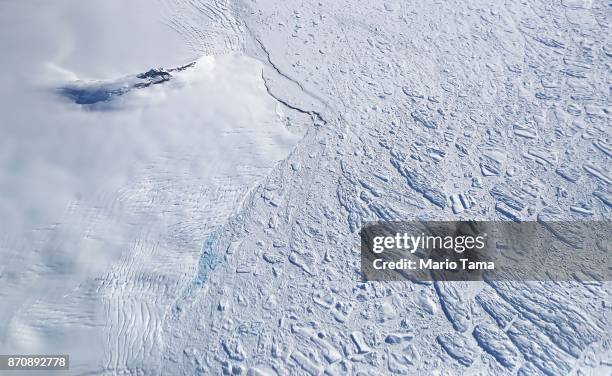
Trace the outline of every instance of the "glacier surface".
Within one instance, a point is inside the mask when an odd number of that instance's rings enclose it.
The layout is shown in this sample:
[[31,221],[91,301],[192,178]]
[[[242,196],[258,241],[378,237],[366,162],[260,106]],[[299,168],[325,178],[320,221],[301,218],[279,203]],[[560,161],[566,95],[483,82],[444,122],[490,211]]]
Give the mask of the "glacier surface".
[[[2,117],[0,147],[0,257],[0,353],[70,353],[72,374],[168,375],[221,374],[273,375],[416,374],[600,375],[612,373],[611,286],[609,281],[592,281],[584,274],[569,282],[359,282],[359,227],[369,220],[538,220],[609,220],[612,203],[610,89],[612,6],[601,0],[468,1],[254,0],[61,1],[51,3],[1,2],[0,46],[7,75],[0,77]],[[188,69],[170,71],[194,62]]]

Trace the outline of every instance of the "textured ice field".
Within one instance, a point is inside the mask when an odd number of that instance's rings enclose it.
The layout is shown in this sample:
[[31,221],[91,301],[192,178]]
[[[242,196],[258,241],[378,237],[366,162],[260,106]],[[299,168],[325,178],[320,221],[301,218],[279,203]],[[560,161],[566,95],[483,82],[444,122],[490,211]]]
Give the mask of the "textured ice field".
[[459,220],[611,219],[612,198],[610,97],[612,50],[610,1],[368,1],[250,0],[66,1],[0,1],[0,114],[0,353],[70,353],[72,374],[167,375],[218,374],[276,375],[413,374],[608,375],[612,373],[611,286],[609,282],[551,282],[359,283],[358,229],[368,220]]

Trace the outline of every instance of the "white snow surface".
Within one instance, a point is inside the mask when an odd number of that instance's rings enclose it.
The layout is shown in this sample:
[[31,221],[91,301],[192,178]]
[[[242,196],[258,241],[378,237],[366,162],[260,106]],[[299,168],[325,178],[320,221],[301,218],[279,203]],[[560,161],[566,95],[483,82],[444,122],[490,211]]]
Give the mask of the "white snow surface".
[[[599,375],[612,373],[610,282],[512,282],[359,282],[359,226],[369,220],[534,220],[543,215],[566,220],[609,219],[612,205],[610,83],[612,6],[604,0],[469,1],[251,0],[65,1],[0,3],[0,45],[3,74],[0,78],[0,225],[0,353],[70,353],[72,374],[177,375],[212,374],[280,375],[419,374]],[[55,89],[76,82],[117,82],[157,67],[172,68],[195,61],[195,67],[172,73],[172,80],[116,96],[105,107],[74,104]]]

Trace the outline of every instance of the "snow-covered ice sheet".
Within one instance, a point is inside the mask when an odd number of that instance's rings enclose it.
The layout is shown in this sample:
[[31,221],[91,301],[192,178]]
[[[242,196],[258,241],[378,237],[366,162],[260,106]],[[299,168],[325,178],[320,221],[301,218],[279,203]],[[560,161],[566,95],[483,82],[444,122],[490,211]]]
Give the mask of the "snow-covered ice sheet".
[[[104,35],[104,28],[91,35],[80,35],[82,18],[96,14],[99,23],[109,2],[79,4],[59,3],[38,9],[31,4],[2,3],[3,14],[14,13],[3,29],[22,36],[19,45],[4,37],[0,47],[11,60],[12,75],[3,75],[0,175],[0,209],[2,213],[0,284],[0,353],[54,353],[60,350],[71,355],[71,370],[76,373],[119,368],[118,364],[147,364],[160,355],[163,317],[181,286],[192,277],[205,236],[239,208],[245,195],[278,161],[284,159],[300,136],[299,122],[288,125],[282,116],[284,110],[268,95],[261,74],[263,63],[237,53],[191,58],[175,47],[166,50],[177,55],[158,59],[135,47],[133,54],[122,55],[133,64],[117,64],[122,44],[110,56],[93,54],[86,59],[77,51],[58,57],[51,43],[80,45],[86,37],[92,45],[104,44],[107,37],[118,43],[121,38]],[[171,70],[172,80],[125,93],[98,107],[77,104],[59,89],[71,85],[132,87],[135,77],[156,66],[181,66],[189,64],[185,69]],[[165,42],[182,46],[171,38],[176,34],[159,20],[163,16],[150,10],[143,33],[166,29]],[[126,21],[116,8],[107,15],[106,22],[116,28]],[[149,36],[131,34],[127,28],[125,43],[129,45]],[[30,31],[34,25],[61,24],[60,30],[48,25],[41,34]],[[105,77],[116,69],[127,69],[119,75]],[[26,45],[33,50],[30,56],[20,50]]]
[[[535,220],[541,217],[570,220],[609,220],[611,207],[610,78],[612,9],[607,1],[568,0],[523,2],[481,1],[162,0],[152,2],[60,2],[39,8],[28,2],[1,3],[3,63],[16,73],[2,76],[2,137],[0,141],[2,228],[0,286],[1,352],[35,351],[59,347],[73,356],[74,373],[145,374],[249,374],[253,375],[320,374],[610,374],[612,365],[610,282],[555,282],[359,282],[358,229],[369,220]],[[173,79],[114,96],[107,107],[84,107],[52,90],[69,85],[100,88],[132,87],[136,76],[153,68],[171,69],[197,60],[195,67],[173,74]]]

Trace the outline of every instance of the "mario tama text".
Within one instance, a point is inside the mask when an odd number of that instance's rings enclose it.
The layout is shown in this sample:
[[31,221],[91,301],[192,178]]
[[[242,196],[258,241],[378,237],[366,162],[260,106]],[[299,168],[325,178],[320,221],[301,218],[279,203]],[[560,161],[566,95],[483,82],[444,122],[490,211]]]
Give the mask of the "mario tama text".
[[[393,236],[378,235],[373,237],[372,252],[380,254],[387,250],[402,250],[413,254],[420,250],[442,250],[447,253],[450,249],[457,254],[461,254],[468,250],[483,250],[486,245],[486,233],[478,235],[461,234],[445,235],[428,235],[423,232],[417,235],[405,233],[397,233]],[[496,267],[494,261],[475,261],[463,256],[456,261],[451,259],[435,260],[431,258],[421,258],[417,260],[405,258],[395,261],[386,261],[382,258],[375,258],[372,265],[377,270],[449,270],[492,270]]]
[[604,265],[609,265],[611,253],[607,249],[611,234],[609,221],[574,222],[535,221],[529,222],[491,222],[462,221],[458,222],[369,222],[361,229],[361,281],[384,280],[481,280],[485,279],[538,281],[543,280],[610,280],[610,270]]

